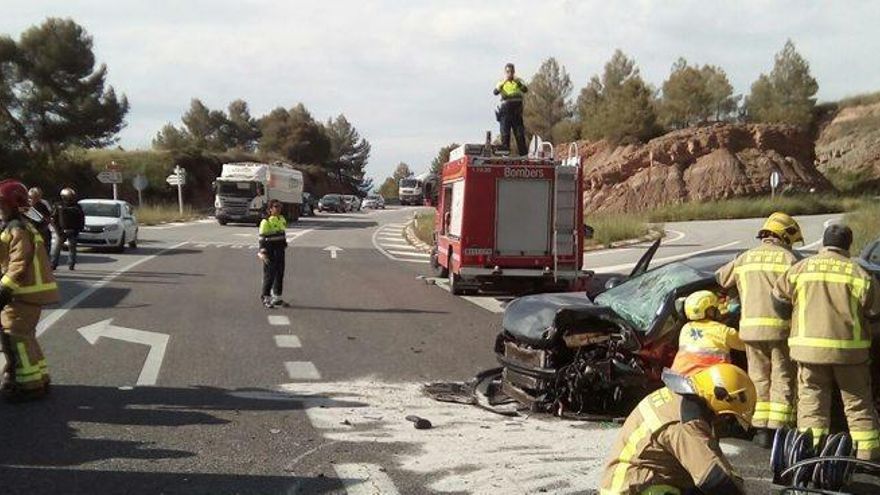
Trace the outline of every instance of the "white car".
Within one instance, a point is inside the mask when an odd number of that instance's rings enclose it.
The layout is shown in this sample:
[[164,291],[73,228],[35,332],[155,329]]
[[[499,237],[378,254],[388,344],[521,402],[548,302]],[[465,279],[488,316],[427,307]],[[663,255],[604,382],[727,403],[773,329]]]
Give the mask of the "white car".
[[368,208],[377,209],[385,209],[385,203],[384,198],[380,195],[369,195],[363,200],[362,205],[362,209],[370,209]]
[[127,244],[130,248],[136,248],[138,239],[138,224],[131,205],[125,201],[96,199],[86,199],[79,201],[85,215],[85,226],[78,238],[78,244],[83,246],[102,247],[110,247],[119,252],[123,252]]

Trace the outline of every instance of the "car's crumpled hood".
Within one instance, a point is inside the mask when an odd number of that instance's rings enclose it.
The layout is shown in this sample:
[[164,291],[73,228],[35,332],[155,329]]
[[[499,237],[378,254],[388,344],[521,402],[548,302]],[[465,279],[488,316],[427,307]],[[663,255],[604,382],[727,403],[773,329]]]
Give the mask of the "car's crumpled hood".
[[594,304],[583,292],[573,292],[571,293],[543,294],[520,297],[509,303],[505,309],[502,325],[505,331],[518,340],[536,347],[545,347],[553,344],[559,331],[573,327],[581,318],[600,318],[617,321],[619,318],[614,311],[607,307]]

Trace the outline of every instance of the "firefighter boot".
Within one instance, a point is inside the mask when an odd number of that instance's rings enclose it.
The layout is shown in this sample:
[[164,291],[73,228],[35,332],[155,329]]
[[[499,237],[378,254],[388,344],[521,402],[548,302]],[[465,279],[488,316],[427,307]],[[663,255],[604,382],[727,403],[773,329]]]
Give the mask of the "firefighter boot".
[[752,440],[758,446],[764,449],[770,449],[773,443],[774,438],[776,433],[774,429],[766,428],[755,428],[755,433]]

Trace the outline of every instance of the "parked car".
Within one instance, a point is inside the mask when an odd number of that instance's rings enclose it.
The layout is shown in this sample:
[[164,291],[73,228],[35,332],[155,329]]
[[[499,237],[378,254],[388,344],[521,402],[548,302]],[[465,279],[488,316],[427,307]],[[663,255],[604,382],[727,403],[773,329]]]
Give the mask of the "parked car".
[[880,238],[878,238],[873,241],[868,243],[862,251],[857,261],[867,270],[871,272],[876,277],[880,278]]
[[376,209],[385,209],[385,202],[384,198],[380,195],[369,195],[363,200],[362,204],[362,208],[365,209],[371,208]]
[[309,192],[303,192],[303,201],[301,209],[301,214],[304,216],[314,216],[315,212],[318,208],[318,204],[319,200]]
[[343,200],[343,196],[339,194],[326,194],[318,201],[319,211],[322,212],[327,211],[339,213],[344,213],[350,211],[350,204],[349,204]]
[[86,199],[79,201],[85,215],[85,226],[78,239],[79,246],[108,247],[122,253],[127,245],[132,248],[137,248],[139,226],[131,205],[125,201],[96,199]]
[[343,195],[343,199],[349,206],[349,211],[361,211],[361,201],[359,197],[352,195]]

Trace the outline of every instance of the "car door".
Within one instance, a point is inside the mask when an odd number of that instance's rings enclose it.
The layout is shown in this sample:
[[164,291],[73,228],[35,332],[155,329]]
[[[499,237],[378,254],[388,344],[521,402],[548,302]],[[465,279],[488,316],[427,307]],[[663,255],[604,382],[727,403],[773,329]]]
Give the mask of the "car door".
[[130,241],[134,239],[136,234],[135,224],[133,216],[133,212],[131,206],[127,203],[122,205],[122,217],[123,227],[125,231],[125,238]]

